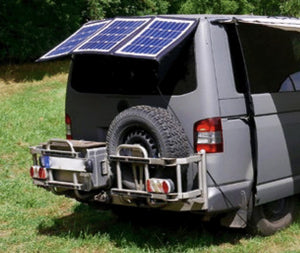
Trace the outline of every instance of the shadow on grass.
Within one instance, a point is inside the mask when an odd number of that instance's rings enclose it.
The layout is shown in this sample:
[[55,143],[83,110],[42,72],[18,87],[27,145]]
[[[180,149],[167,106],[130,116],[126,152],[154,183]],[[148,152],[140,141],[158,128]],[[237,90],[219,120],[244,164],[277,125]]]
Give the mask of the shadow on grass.
[[60,73],[68,73],[69,65],[70,60],[64,60],[62,61],[45,62],[39,63],[29,63],[17,65],[0,65],[0,80],[6,84],[23,82],[32,81],[39,81],[46,77],[50,77]]
[[88,236],[95,236],[108,235],[110,241],[114,243],[117,247],[128,247],[128,245],[133,245],[140,248],[149,249],[156,249],[160,248],[182,250],[189,248],[202,248],[224,243],[239,244],[240,239],[249,237],[244,230],[238,229],[229,229],[221,227],[212,222],[203,223],[200,216],[195,214],[190,214],[163,212],[151,212],[143,211],[130,215],[131,218],[120,218],[109,211],[98,211],[82,204],[77,206],[71,215],[53,220],[53,225],[40,224],[38,229],[40,234],[52,236],[70,236],[76,238],[80,238]]

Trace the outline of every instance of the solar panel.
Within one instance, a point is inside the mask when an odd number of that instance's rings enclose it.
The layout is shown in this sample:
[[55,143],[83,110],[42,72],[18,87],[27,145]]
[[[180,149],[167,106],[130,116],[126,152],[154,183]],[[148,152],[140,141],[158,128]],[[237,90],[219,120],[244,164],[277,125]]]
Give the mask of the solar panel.
[[72,51],[79,45],[88,38],[95,33],[105,27],[105,26],[110,21],[103,21],[99,22],[85,25],[53,49],[39,59],[40,60],[52,58],[61,56],[69,54]]
[[174,46],[187,36],[187,31],[197,22],[194,20],[177,19],[161,18],[155,18],[137,35],[118,50],[117,49],[116,54],[137,56],[156,57],[168,48]]
[[93,23],[89,23],[83,26],[76,32],[46,54],[41,57],[38,61],[42,61],[49,60],[68,55],[79,53],[79,54],[90,53],[108,54],[117,56],[138,57],[154,59],[158,61],[162,57],[183,41],[194,29],[197,23],[196,19],[175,18],[161,17],[138,17],[136,18],[117,18],[110,20],[98,21]]
[[132,19],[120,18],[116,18],[104,29],[99,32],[95,34],[74,51],[75,52],[109,52],[128,37],[140,28],[150,20],[150,18],[136,18]]

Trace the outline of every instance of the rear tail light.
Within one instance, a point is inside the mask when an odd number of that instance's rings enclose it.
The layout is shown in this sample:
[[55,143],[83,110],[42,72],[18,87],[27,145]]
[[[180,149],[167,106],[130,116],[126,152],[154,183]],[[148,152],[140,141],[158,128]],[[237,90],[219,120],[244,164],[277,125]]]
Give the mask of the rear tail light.
[[72,139],[71,126],[71,122],[72,124],[70,116],[67,114],[65,115],[66,131],[66,139],[70,140]]
[[33,178],[35,175],[35,168],[32,166],[30,169],[30,176]]
[[40,166],[38,174],[40,179],[47,179],[48,175],[47,170],[45,168],[41,167]]
[[206,153],[214,153],[223,152],[223,138],[222,129],[221,118],[209,118],[211,119],[207,119],[196,122],[194,126],[194,130],[195,152],[199,153],[202,149],[206,151]]
[[164,179],[150,178],[152,179],[148,179],[146,183],[146,188],[147,192],[154,193],[162,193],[167,194],[173,192],[175,188],[174,185],[173,181],[170,179]]
[[31,167],[30,170],[30,176],[33,178],[39,178],[39,170],[40,166],[36,165],[35,165]]
[[37,165],[35,165],[30,168],[30,175],[32,178],[41,179],[47,179],[48,177],[48,173],[46,168],[41,167]]

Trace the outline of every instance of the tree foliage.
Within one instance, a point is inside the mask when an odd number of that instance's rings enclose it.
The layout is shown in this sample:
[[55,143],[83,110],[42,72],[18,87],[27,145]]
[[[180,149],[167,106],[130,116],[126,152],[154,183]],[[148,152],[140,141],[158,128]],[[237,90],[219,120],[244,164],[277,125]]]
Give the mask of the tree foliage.
[[249,1],[245,0],[215,0],[217,1],[203,0],[198,1],[194,0],[186,0],[181,6],[179,11],[183,13],[206,13],[213,14],[211,13],[218,14],[243,14],[250,13],[253,11],[254,7]]
[[195,0],[62,0],[0,0],[0,62],[21,62],[35,59],[61,41],[88,20],[100,19],[118,16],[127,16],[175,13],[183,13],[190,14],[194,13],[221,14],[244,14],[271,15],[300,16],[300,0]]
[[39,55],[43,53],[48,49],[56,45],[56,43],[60,41],[79,27],[83,20],[82,10],[86,9],[86,3],[81,0],[66,0],[62,1],[58,0],[0,0],[0,58],[0,62],[6,61],[11,62],[21,62],[36,59]]
[[271,16],[289,16],[300,17],[300,0],[217,0],[213,1],[207,0],[185,0],[187,1],[182,1],[178,12],[185,13],[190,13],[229,14],[251,14]]
[[282,15],[297,17],[300,17],[300,1],[298,0],[291,0],[289,1],[282,1],[280,5],[280,11]]
[[107,17],[122,16],[142,15],[157,14],[163,14],[167,13],[170,5],[169,1],[163,0],[142,0],[144,1],[138,0],[88,0],[88,11],[90,19],[99,19]]

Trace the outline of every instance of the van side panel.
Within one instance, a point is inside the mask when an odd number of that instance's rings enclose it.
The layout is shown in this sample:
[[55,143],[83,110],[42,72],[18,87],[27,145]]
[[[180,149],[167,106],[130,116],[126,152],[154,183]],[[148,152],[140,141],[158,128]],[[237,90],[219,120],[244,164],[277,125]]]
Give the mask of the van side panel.
[[[257,141],[257,146],[255,146],[258,155],[253,159],[257,159],[257,189],[256,204],[258,205],[299,193],[300,157],[298,153],[300,149],[300,136],[299,132],[300,126],[299,122],[300,120],[300,92],[279,92],[277,93],[265,93],[252,95],[254,107]],[[224,50],[223,56],[226,60],[227,48],[226,42],[221,46],[222,40],[212,40],[212,45],[216,44],[215,62],[219,94],[220,99],[221,115],[229,120],[233,118],[239,118],[246,123],[246,112],[245,101],[242,94],[237,93],[234,83],[234,79],[223,73],[224,69],[230,69],[232,64],[226,64],[225,60],[218,59]],[[222,32],[218,25],[212,27],[212,36]],[[283,58],[275,59],[283,65],[285,55],[282,51],[280,54]],[[251,153],[251,149],[247,151],[241,146],[238,155],[245,151]],[[263,72],[264,65],[260,64],[258,69]],[[253,50],[248,52],[248,56],[254,53],[255,48],[250,48]],[[287,39],[283,39],[286,47],[288,47]],[[246,45],[252,44],[247,37]],[[254,70],[256,65],[251,57]],[[257,85],[250,80],[250,85]],[[239,87],[245,83],[238,83]],[[235,73],[231,70],[226,73]],[[281,34],[287,38],[287,34]],[[260,50],[265,51],[264,46]],[[220,52],[216,50],[223,48]],[[267,57],[264,61],[268,61]],[[226,126],[223,131],[226,131]],[[274,64],[275,67],[279,65]],[[235,146],[231,144],[230,147]],[[265,87],[259,89],[265,89]]]
[[299,192],[300,159],[299,155],[300,145],[300,94],[298,86],[299,82],[298,78],[300,61],[298,49],[300,44],[300,33],[290,30],[289,31],[256,24],[239,24],[238,28],[241,45],[243,49],[243,54],[247,69],[247,75],[253,103],[253,108],[257,141],[256,145],[257,161],[257,193],[256,204],[259,205],[293,195]]
[[286,93],[262,94],[253,95],[255,109],[258,140],[258,181],[257,204],[262,204],[274,200],[292,195],[300,192],[300,155],[299,157],[300,143],[300,92],[284,92]]
[[251,195],[253,178],[253,172],[251,152],[251,143],[249,126],[245,120],[246,112],[245,96],[236,92],[232,67],[229,47],[227,35],[223,26],[210,24],[210,29],[212,50],[216,82],[216,87],[218,91],[220,114],[222,118],[222,123],[224,146],[224,152],[219,154],[208,154],[208,169],[210,174],[208,180],[210,186],[209,191],[209,205],[210,211],[216,211],[235,208],[241,206],[244,201],[248,201]]

